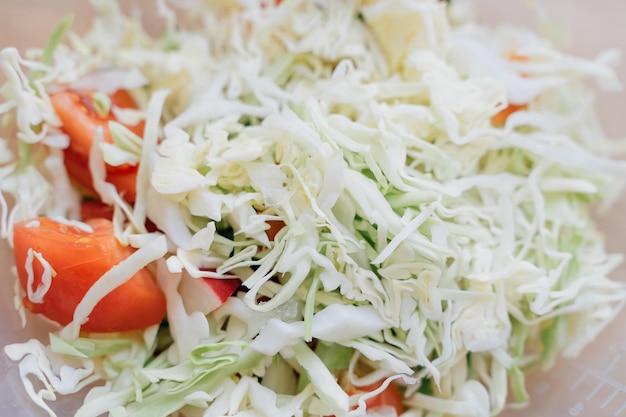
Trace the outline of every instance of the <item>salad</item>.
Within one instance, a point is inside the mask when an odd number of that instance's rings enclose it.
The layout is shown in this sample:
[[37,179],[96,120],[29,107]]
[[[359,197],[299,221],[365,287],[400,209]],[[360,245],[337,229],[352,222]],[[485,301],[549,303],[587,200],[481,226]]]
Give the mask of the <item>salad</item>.
[[86,35],[71,31],[71,16],[61,21],[44,48],[20,53],[14,47],[0,51],[0,67],[7,81],[0,89],[0,121],[16,133],[0,140],[0,235],[14,248],[15,303],[25,327],[33,320],[50,320],[57,328],[44,340],[34,339],[6,346],[3,351],[18,366],[25,392],[44,412],[53,417],[57,397],[86,394],[74,416],[327,416],[486,417],[528,402],[524,372],[534,366],[550,367],[559,356],[576,356],[614,318],[626,299],[626,284],[608,277],[623,257],[608,253],[591,214],[594,207],[611,204],[626,180],[626,162],[610,159],[620,148],[606,139],[595,117],[589,79],[606,89],[620,88],[613,69],[619,54],[611,49],[590,60],[567,55],[547,39],[520,27],[486,28],[473,21],[463,2],[428,0],[155,0],[162,29],[156,36],[146,31],[138,14],[126,15],[114,0],[91,0],[98,15]]

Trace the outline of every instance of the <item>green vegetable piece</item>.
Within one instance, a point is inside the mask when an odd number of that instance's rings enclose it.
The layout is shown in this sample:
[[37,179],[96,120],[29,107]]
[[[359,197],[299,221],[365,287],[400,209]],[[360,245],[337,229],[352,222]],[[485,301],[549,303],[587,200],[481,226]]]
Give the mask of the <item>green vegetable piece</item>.
[[[70,28],[73,22],[74,15],[70,14],[59,21],[47,42],[42,53],[41,62],[46,65],[51,65],[53,60],[53,56],[56,49],[66,33]],[[43,75],[43,71],[35,71],[30,78],[30,82],[36,79]]]

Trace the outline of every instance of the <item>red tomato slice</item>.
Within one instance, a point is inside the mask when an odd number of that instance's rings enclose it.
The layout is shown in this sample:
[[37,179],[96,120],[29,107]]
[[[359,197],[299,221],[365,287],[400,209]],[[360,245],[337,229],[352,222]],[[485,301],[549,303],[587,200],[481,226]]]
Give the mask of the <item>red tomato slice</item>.
[[[392,382],[380,393],[376,396],[370,398],[365,401],[366,407],[368,411],[383,411],[382,408],[392,407],[398,416],[404,412],[403,397],[397,385]],[[350,387],[344,389],[349,396],[366,394],[375,390],[384,382],[382,380],[370,385],[359,387],[350,386]],[[355,405],[352,409],[356,409]],[[330,417],[336,417],[334,416],[327,416]]]
[[[94,91],[85,91],[63,90],[50,96],[54,108],[62,123],[62,128],[70,138],[70,145],[64,152],[66,169],[71,178],[88,192],[94,194],[93,181],[88,166],[89,152],[93,142],[93,138],[98,128],[102,128],[104,141],[109,143],[113,142],[108,125],[109,121],[117,121],[111,110],[105,116],[97,112],[93,103]],[[107,166],[107,174],[106,179],[117,187],[119,193],[129,202],[134,202],[136,195],[136,180],[138,167],[129,165],[115,166]],[[112,105],[122,108],[136,108],[136,105],[128,92],[120,90],[109,96]],[[141,122],[135,126],[124,125],[131,131],[142,138],[145,123]]]
[[[120,244],[113,232],[113,224],[108,220],[100,218],[85,221],[93,228],[93,233],[43,217],[37,219],[38,224],[33,221],[24,221],[14,225],[14,251],[16,265],[21,286],[27,292],[28,278],[25,266],[28,252],[30,248],[42,255],[56,273],[42,303],[34,303],[25,298],[24,303],[25,307],[35,313],[40,314],[64,326],[72,320],[75,308],[92,285],[107,271],[133,253],[134,249]],[[129,280],[102,299],[97,305],[90,316],[89,321],[82,326],[82,330],[92,332],[115,332],[136,330],[160,323],[166,314],[166,301],[163,293],[147,270],[143,268]],[[37,260],[33,260],[32,264],[35,279],[32,287],[37,289],[44,269]]]
[[[381,393],[374,397],[370,398],[365,401],[368,410],[372,411],[384,407],[392,407],[395,409],[398,416],[404,412],[403,400],[402,395],[397,385],[392,382]],[[364,394],[375,390],[382,384],[382,380],[378,382],[364,387],[352,387],[352,389],[346,390],[349,395],[360,394]]]
[[81,219],[84,221],[92,219],[102,218],[112,220],[114,213],[114,207],[103,203],[99,201],[83,201],[81,204]]
[[268,7],[272,5],[275,7],[276,6],[280,5],[282,2],[282,0],[268,0],[261,3],[261,7],[264,8]]
[[[83,221],[101,218],[104,219],[112,220],[114,215],[114,207],[97,200],[88,200],[81,202],[81,220]],[[155,224],[150,219],[146,219],[145,224],[146,230],[149,232],[154,232],[158,230]]]
[[277,234],[284,226],[285,228],[285,224],[283,221],[279,220],[271,220],[267,221],[267,223],[270,227],[265,231],[267,236],[270,241],[274,241]]
[[497,127],[501,127],[505,125],[507,118],[513,113],[521,110],[525,110],[529,107],[524,104],[520,105],[510,104],[508,106],[499,112],[491,118],[492,124]]
[[[491,118],[492,125],[499,127],[503,127],[505,124],[508,117],[513,113],[517,111],[529,109],[527,104],[509,104],[508,106],[499,112]],[[511,52],[507,58],[511,61],[523,62],[527,62],[530,58]],[[525,76],[524,73],[520,75]]]

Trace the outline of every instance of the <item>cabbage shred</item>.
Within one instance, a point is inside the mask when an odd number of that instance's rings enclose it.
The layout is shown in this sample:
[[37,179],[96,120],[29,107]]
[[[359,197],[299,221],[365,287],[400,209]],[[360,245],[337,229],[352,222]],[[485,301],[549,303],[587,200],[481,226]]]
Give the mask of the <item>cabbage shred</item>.
[[[128,88],[143,110],[112,109],[121,121],[147,120],[143,142],[120,124],[111,126],[116,143],[92,149],[90,164],[140,163],[137,203],[132,208],[93,170],[102,200],[116,206],[115,224],[121,242],[144,247],[152,238],[141,225],[150,218],[167,240],[167,254],[153,269],[173,309],[164,325],[124,335],[79,334],[73,328],[50,334],[49,345],[35,340],[5,347],[7,355],[18,362],[28,395],[52,416],[56,414],[46,400],[78,392],[94,382],[75,416],[166,416],[180,411],[186,416],[250,415],[295,416],[319,415],[354,416],[367,414],[364,401],[343,391],[346,385],[399,384],[410,416],[490,416],[500,412],[510,403],[526,403],[524,371],[534,365],[550,366],[558,356],[576,356],[618,312],[626,296],[625,284],[607,277],[622,257],[608,253],[590,214],[592,205],[615,197],[626,175],[626,165],[597,151],[611,149],[595,119],[590,92],[582,81],[593,78],[608,89],[618,86],[612,67],[615,55],[611,50],[590,61],[559,52],[547,40],[520,28],[488,29],[461,17],[453,2],[395,0],[391,1],[184,1],[174,11],[163,1],[156,2],[164,31],[155,37],[148,34],[138,18],[125,16],[115,1],[92,1],[98,15],[89,33],[48,43],[55,51],[32,50],[24,59],[12,47],[1,51],[0,65],[6,77],[0,114],[17,129],[16,139],[0,141],[1,235],[10,241],[13,222],[45,215],[79,221],[79,199],[63,169],[60,150],[68,144],[47,94],[62,85],[101,90],[97,105],[109,109],[105,92]],[[239,276],[245,288],[208,316],[189,309],[177,288],[182,279]],[[491,119],[510,104],[523,106],[499,126]],[[276,220],[285,225],[271,241],[265,232]],[[29,374],[42,386],[35,390]]]

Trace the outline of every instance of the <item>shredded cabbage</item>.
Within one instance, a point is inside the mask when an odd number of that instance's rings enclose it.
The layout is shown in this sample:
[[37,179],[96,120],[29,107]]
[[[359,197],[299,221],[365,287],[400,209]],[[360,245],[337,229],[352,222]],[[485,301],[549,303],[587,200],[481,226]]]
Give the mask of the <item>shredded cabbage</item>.
[[[393,415],[391,408],[368,409],[366,401],[393,384],[400,387],[408,415],[487,417],[528,401],[523,374],[532,365],[551,366],[558,356],[576,356],[613,319],[626,300],[626,284],[608,277],[623,257],[607,253],[591,214],[595,204],[611,202],[626,179],[626,162],[610,158],[621,148],[605,138],[595,118],[589,78],[604,88],[617,88],[613,50],[590,60],[571,56],[521,27],[487,28],[462,17],[466,6],[432,0],[295,0],[171,1],[156,1],[164,29],[158,36],[149,35],[138,16],[126,16],[114,0],[92,0],[97,16],[89,32],[80,36],[69,29],[71,18],[62,20],[45,49],[30,51],[26,59],[14,47],[0,51],[0,67],[8,80],[0,91],[2,121],[16,127],[16,137],[0,140],[0,235],[11,243],[13,223],[43,215],[80,225],[80,196],[64,168],[62,150],[70,143],[48,95],[62,87],[95,90],[95,110],[114,113],[119,122],[110,122],[113,143],[103,143],[101,130],[95,133],[88,164],[99,199],[115,208],[115,230],[120,242],[140,248],[95,284],[76,309],[73,323],[48,338],[5,346],[5,353],[18,364],[25,389],[34,402],[53,417],[56,396],[87,392],[75,416],[240,416]],[[167,298],[167,322],[144,330],[122,334],[87,334],[79,330],[99,300],[147,264]],[[240,278],[243,286],[219,308],[209,312],[185,282],[196,279]],[[139,165],[136,202],[130,206],[106,178],[105,165]],[[39,253],[30,250],[28,299],[40,303],[56,273]],[[140,110],[116,109],[106,95],[120,89],[129,90]],[[40,286],[32,289],[32,265],[36,261],[45,267]],[[350,394],[346,386],[380,386],[368,394]],[[141,139],[123,125],[147,123]],[[512,104],[519,107],[500,124],[495,118]],[[268,231],[276,222],[284,226],[272,237]],[[148,234],[146,220],[158,229]]]

